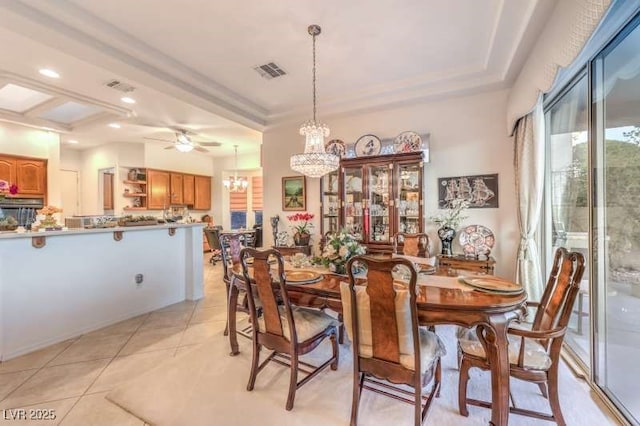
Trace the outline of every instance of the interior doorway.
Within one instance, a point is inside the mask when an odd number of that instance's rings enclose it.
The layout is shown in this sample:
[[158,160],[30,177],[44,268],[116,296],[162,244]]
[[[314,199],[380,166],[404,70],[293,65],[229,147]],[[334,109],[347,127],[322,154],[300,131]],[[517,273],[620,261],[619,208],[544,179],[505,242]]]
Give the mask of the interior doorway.
[[60,170],[61,183],[62,191],[61,195],[63,212],[63,217],[70,217],[79,214],[80,210],[79,181],[79,175],[77,170]]

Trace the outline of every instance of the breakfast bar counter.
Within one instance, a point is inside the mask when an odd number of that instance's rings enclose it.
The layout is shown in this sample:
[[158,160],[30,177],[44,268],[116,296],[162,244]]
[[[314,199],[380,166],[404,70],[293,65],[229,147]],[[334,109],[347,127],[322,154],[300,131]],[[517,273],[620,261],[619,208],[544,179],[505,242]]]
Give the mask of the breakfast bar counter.
[[0,359],[5,360],[104,326],[184,300],[196,300],[203,296],[202,224],[180,224],[172,223],[159,225],[0,234]]

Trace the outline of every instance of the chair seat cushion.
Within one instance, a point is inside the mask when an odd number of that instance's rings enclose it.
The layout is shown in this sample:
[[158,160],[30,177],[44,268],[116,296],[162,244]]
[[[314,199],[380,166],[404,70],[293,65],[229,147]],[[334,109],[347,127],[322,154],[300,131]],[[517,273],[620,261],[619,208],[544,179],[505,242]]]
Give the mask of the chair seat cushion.
[[[524,368],[534,370],[548,370],[552,363],[551,359],[542,345],[534,339],[524,338],[525,345]],[[475,327],[470,329],[459,328],[457,332],[459,346],[463,353],[481,358],[487,358],[483,347],[477,336]],[[509,347],[509,360],[510,364],[517,365],[522,339],[520,336],[508,335]],[[526,328],[515,325],[514,328]]]
[[[335,319],[321,311],[293,306],[291,307],[297,335],[297,342],[303,342],[312,338],[326,330],[330,326],[338,324]],[[281,321],[285,338],[291,340],[289,325],[286,317],[284,305],[279,307]],[[259,331],[265,333],[265,327],[264,318],[261,316],[258,320]]]

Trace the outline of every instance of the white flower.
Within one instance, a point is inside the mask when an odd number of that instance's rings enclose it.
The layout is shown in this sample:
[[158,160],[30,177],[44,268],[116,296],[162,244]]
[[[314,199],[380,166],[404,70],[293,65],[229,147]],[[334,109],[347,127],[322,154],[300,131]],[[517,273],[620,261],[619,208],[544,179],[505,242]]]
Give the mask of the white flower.
[[336,252],[335,248],[331,245],[327,245],[324,250],[324,255],[326,256],[330,256],[336,253]]
[[348,250],[347,246],[341,246],[338,253],[341,257],[346,257],[349,253],[349,248]]

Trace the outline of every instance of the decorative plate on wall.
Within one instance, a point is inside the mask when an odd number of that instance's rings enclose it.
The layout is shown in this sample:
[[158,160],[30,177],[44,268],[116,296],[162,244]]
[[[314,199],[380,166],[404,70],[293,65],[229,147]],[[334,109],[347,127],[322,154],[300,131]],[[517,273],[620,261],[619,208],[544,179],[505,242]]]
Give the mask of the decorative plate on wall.
[[346,148],[345,144],[342,140],[336,139],[325,142],[325,152],[336,155],[343,159],[346,153]]
[[369,134],[360,137],[355,144],[355,151],[356,157],[374,156],[379,154],[382,146],[380,139],[374,135]]
[[394,140],[394,152],[397,153],[415,152],[421,150],[422,146],[422,140],[419,134],[415,132],[411,131],[406,131],[399,134]]
[[491,230],[481,225],[469,225],[460,233],[459,240],[465,254],[470,255],[486,255],[488,256],[495,243],[495,237]]

